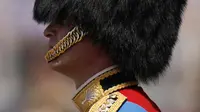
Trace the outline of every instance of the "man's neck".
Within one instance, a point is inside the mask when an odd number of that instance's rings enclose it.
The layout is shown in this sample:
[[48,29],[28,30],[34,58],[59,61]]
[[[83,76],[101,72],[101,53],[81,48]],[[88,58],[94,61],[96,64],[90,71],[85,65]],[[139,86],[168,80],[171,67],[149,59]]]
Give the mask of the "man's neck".
[[111,62],[108,60],[102,59],[104,60],[99,59],[95,61],[95,62],[87,64],[87,66],[81,66],[80,68],[73,72],[73,76],[76,76],[74,77],[73,78],[74,82],[75,80],[76,88],[78,88],[83,84],[89,79],[96,74],[101,71],[113,65],[112,62]]
[[96,74],[101,71],[113,65],[110,63],[101,63],[100,61],[100,63],[93,65],[88,66],[90,67],[85,67],[84,70],[80,71],[80,73],[75,76],[80,76],[75,79],[74,80],[76,84],[76,88],[78,88],[88,80]]
[[113,66],[108,67],[102,70],[91,77],[80,86],[76,88],[78,88],[77,91],[78,92],[82,90],[83,88],[89,84],[93,83],[91,82],[98,78],[107,76],[108,75],[103,75],[109,71],[113,70],[117,70],[115,71],[119,70],[117,69],[117,65],[113,65]]

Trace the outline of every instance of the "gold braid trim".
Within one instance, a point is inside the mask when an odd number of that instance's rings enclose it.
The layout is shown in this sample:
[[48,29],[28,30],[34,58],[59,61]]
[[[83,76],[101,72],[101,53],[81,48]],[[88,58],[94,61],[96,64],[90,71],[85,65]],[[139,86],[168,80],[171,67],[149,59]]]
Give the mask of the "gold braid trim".
[[74,29],[69,32],[68,33],[65,37],[58,42],[55,46],[46,53],[45,58],[47,61],[48,62],[49,62],[60,56],[62,54],[68,49],[75,44],[81,41],[86,34],[87,33],[85,33],[77,27],[74,28]]
[[124,88],[127,87],[133,86],[139,84],[136,82],[131,81],[133,82],[128,82],[122,83],[112,87],[105,91],[104,92],[105,95],[107,95],[111,93]]
[[[124,88],[127,87],[133,86],[138,84],[138,83],[134,81],[130,82],[126,82],[119,84],[116,85],[112,87],[105,91],[103,89],[100,83],[101,80],[103,80],[108,77],[116,74],[120,72],[119,68],[115,68],[109,71],[104,73],[92,81],[81,90],[73,99],[74,102],[81,112],[88,112],[92,105],[99,101],[100,99],[107,95],[111,94],[116,91]],[[120,102],[119,100],[118,102]],[[91,112],[93,112],[92,110]],[[114,112],[113,110],[112,112]]]
[[76,105],[80,110],[84,112],[88,112],[88,109],[97,101],[105,95],[104,92],[104,91],[101,85],[100,84],[100,80],[102,80],[108,77],[118,73],[119,72],[120,72],[119,68],[115,68],[111,70],[102,74],[102,75],[98,77],[92,81],[77,94],[73,99],[73,100],[76,104]]
[[125,102],[127,98],[125,96],[118,92],[114,92],[114,93],[107,95],[102,98],[98,101],[90,108],[89,112],[117,112],[124,102]]

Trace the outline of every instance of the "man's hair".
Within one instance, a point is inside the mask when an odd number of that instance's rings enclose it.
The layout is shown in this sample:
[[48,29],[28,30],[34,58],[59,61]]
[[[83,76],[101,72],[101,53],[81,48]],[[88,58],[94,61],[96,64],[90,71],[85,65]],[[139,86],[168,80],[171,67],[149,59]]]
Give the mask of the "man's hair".
[[180,26],[182,13],[186,4],[187,0],[36,0],[34,8],[34,19],[39,23],[44,23],[44,24],[56,21],[61,21],[73,17],[75,24],[79,26],[92,35],[90,38],[94,42],[101,45],[111,58],[113,62],[119,66],[121,70],[125,77],[131,78],[135,78],[139,81],[145,82],[152,81],[158,78],[159,76],[165,69],[169,65],[169,61],[171,57],[173,48],[177,40],[178,33]]

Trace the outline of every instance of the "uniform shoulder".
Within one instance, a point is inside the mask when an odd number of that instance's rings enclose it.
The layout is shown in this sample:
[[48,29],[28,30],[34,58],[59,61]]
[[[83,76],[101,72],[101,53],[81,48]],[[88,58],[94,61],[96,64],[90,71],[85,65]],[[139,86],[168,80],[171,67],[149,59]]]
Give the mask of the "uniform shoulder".
[[158,106],[152,101],[148,95],[144,92],[142,88],[137,86],[137,87],[128,88],[120,90],[119,92],[124,95],[127,99],[128,102],[131,103],[135,104],[143,108],[149,112],[160,112],[160,110]]
[[114,92],[114,93],[107,95],[102,98],[93,105],[89,111],[90,112],[128,112],[132,111],[141,112],[147,112],[146,110],[137,104],[132,102],[128,101],[126,95],[125,97],[122,93],[118,92]]
[[127,99],[124,95],[119,92],[115,92],[113,93],[112,93],[108,95],[105,96],[98,101],[90,108],[89,112],[117,112]]
[[125,101],[122,106],[121,106],[117,112],[147,112],[144,108],[135,103],[129,101]]

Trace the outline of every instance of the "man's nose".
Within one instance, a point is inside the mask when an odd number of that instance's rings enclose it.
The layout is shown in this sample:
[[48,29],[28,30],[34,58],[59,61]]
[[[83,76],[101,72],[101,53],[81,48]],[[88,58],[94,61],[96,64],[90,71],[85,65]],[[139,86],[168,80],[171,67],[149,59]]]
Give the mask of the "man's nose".
[[44,36],[48,38],[51,38],[56,36],[57,29],[56,26],[50,24],[48,27],[47,25],[47,27],[44,31]]

